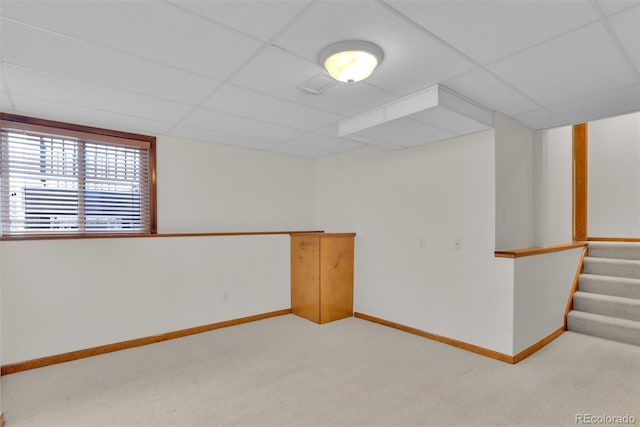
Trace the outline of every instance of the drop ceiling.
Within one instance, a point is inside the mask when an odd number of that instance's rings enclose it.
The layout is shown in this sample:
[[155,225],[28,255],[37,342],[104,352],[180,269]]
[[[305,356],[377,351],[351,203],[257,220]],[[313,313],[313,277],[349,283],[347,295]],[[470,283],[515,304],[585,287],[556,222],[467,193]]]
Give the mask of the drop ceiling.
[[[415,114],[338,138],[339,123],[439,83],[489,110],[500,112],[531,128],[542,129],[640,111],[640,0],[481,1],[323,1],[172,0],[168,1],[24,1],[0,0],[0,109],[5,112],[154,135],[165,135],[312,158],[316,158],[373,144],[395,148],[410,147],[453,136],[449,129]],[[368,81],[352,84],[333,84],[318,96],[297,87],[324,72],[316,60],[319,52],[330,43],[358,38],[380,45],[386,57]]]

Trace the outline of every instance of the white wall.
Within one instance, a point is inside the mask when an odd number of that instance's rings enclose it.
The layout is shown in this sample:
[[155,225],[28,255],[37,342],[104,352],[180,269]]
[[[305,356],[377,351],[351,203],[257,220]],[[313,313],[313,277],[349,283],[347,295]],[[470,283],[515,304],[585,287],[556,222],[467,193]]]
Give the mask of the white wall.
[[588,125],[588,237],[640,237],[640,112],[587,123]]
[[494,116],[495,140],[496,215],[495,219],[496,227],[496,249],[520,248],[533,246],[533,225],[534,221],[533,204],[533,131],[510,118],[496,112]]
[[544,246],[572,241],[572,126],[567,126],[552,129],[535,131],[534,136],[534,213],[535,217],[534,234],[534,246]]
[[514,285],[514,318],[513,322],[514,334],[513,351],[514,355],[546,337],[564,325],[564,313],[582,251],[582,247],[569,250],[519,258],[514,259],[515,270]]
[[289,235],[267,235],[262,236],[194,237],[111,239],[49,240],[4,242],[2,274],[2,363],[7,364],[60,353],[282,309],[290,308]]
[[[495,191],[494,134],[492,130],[397,152],[371,147],[317,160],[317,188],[318,224],[328,231],[356,231],[354,310],[360,312],[508,354],[512,351],[513,268],[509,260],[494,258]],[[455,240],[461,241],[461,250],[455,251]]]
[[533,181],[534,177],[533,166],[533,131],[510,118],[496,112],[494,116],[495,138],[495,204],[496,249],[504,249],[534,246],[534,190]]
[[313,191],[315,176],[314,160],[256,151],[239,149],[215,144],[196,142],[164,136],[159,136],[157,143],[158,233],[234,231],[307,230],[315,228],[315,199]]

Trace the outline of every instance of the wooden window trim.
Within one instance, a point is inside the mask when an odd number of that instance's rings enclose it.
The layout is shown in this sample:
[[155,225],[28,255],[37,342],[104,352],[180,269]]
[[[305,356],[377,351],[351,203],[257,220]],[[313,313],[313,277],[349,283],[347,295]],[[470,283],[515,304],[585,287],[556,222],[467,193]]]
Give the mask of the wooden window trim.
[[131,140],[144,141],[150,143],[155,143],[157,137],[126,132],[88,126],[56,121],[6,113],[0,113],[0,120],[5,121],[25,124],[30,125],[42,126],[50,128],[61,129],[69,131],[76,131],[96,135],[107,136]]
[[95,127],[50,120],[0,112],[0,127],[11,127],[24,128],[28,130],[47,130],[51,132],[57,131],[66,136],[76,137],[114,144],[122,144],[127,140],[127,145],[136,146],[140,148],[149,148],[149,179],[150,229],[149,233],[134,233],[128,234],[107,232],[98,234],[87,233],[65,236],[48,235],[10,236],[2,236],[1,240],[30,240],[58,238],[121,237],[157,235],[157,192],[156,163],[157,159],[156,148],[156,137],[152,136]]
[[282,231],[251,231],[229,232],[186,233],[173,233],[153,234],[149,233],[127,234],[123,233],[117,234],[92,234],[60,235],[51,234],[47,235],[37,235],[7,236],[0,238],[0,241],[18,241],[41,240],[65,240],[94,239],[105,238],[109,239],[116,238],[163,238],[186,237],[215,237],[238,236],[276,235],[308,234],[313,233],[324,233],[323,230],[286,230]]

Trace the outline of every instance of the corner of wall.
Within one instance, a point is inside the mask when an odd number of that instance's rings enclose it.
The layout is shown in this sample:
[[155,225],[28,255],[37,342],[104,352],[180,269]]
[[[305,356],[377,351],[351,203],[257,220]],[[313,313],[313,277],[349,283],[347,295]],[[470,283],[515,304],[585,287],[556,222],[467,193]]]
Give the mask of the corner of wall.
[[534,157],[533,146],[533,130],[502,114],[496,113],[494,118],[495,136],[496,199],[496,248],[507,248],[528,247],[533,245],[534,237],[534,183],[533,161]]
[[534,181],[534,246],[543,246],[572,241],[572,138],[571,125],[554,128],[534,131],[533,163]]
[[533,236],[533,246],[545,246],[548,239],[545,225],[548,219],[548,209],[547,205],[548,201],[546,195],[548,191],[548,179],[546,155],[547,155],[546,146],[547,135],[545,130],[536,130],[533,134],[533,207],[534,213]]

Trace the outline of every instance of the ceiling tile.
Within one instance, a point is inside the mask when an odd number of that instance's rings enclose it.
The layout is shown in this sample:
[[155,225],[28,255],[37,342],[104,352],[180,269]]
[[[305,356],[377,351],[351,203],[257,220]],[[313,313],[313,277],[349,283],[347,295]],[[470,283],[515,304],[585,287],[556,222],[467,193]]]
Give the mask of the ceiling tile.
[[[384,59],[367,82],[381,88],[404,94],[424,88],[471,69],[474,65],[457,52],[449,49],[420,29],[411,25],[384,7],[374,2],[350,1],[340,1],[338,8],[334,2],[317,2],[309,11],[274,40],[275,44],[313,62],[317,62],[320,51],[328,45],[345,40],[365,40],[380,46],[384,53]],[[354,26],[354,16],[359,21]]]
[[[374,145],[381,146],[386,148],[399,149],[403,149],[404,147],[391,142],[373,138],[358,133],[354,133],[338,138],[341,140],[348,140],[356,143]],[[336,123],[330,125],[315,132],[315,133],[333,138],[336,138],[338,134],[338,124]]]
[[571,124],[565,119],[545,109],[540,109],[515,116],[513,118],[522,124],[532,129],[544,129],[556,127]]
[[36,117],[45,119],[62,121],[77,124],[138,133],[155,135],[164,133],[171,127],[169,123],[96,109],[67,104],[59,101],[46,100],[22,95],[12,95],[16,106],[12,113]]
[[[488,68],[501,78],[520,89],[529,96],[543,105],[551,105],[563,103],[635,83],[635,78],[606,32],[600,23],[595,23],[492,64]],[[588,54],[585,54],[585,46],[588,46]]]
[[255,58],[232,79],[232,83],[266,94],[341,115],[351,115],[387,101],[393,99],[396,95],[363,82],[352,84],[336,84],[320,95],[309,94],[295,87],[322,72],[321,67],[317,64],[298,57],[275,46],[271,46]]
[[608,18],[616,34],[636,68],[640,74],[640,5],[624,11]]
[[308,133],[291,140],[286,143],[289,145],[294,145],[299,147],[333,153],[341,152],[350,150],[364,146],[364,144],[340,138],[333,138],[328,136],[315,133]]
[[357,134],[386,142],[393,145],[397,145],[405,147],[412,147],[429,143],[457,136],[452,133],[409,118],[401,118],[357,132]]
[[232,0],[201,1],[185,0],[168,0],[178,6],[217,22],[236,29],[240,31],[266,41],[272,38],[276,33],[299,13],[309,4],[310,0],[281,1],[277,0],[264,1]]
[[461,51],[483,64],[524,49],[597,19],[597,16],[587,0],[563,1],[540,1],[534,0],[508,1],[408,1],[386,1],[393,7]]
[[225,85],[203,104],[202,106],[218,111],[250,118],[257,117],[264,121],[297,129],[312,131],[325,126],[340,119],[342,116],[283,100],[234,85]]
[[623,88],[597,95],[593,97],[551,107],[549,107],[553,112],[567,119],[569,123],[579,123],[624,114],[635,111],[640,111],[640,83],[632,86]]
[[[12,21],[2,19],[2,58],[5,63],[14,64],[102,84],[140,93],[191,104],[199,104],[219,83],[215,80],[206,78],[171,67],[113,50]],[[83,58],[79,62],[76,58]]]
[[406,147],[399,145],[393,143],[389,141],[385,141],[358,134],[359,133],[354,133],[342,138],[347,139],[352,141],[370,145],[374,145],[386,148],[387,149],[400,150],[406,148]]
[[331,124],[326,126],[322,128],[315,131],[315,133],[322,135],[328,136],[333,138],[337,138],[338,136],[338,123],[333,123]]
[[3,112],[8,112],[14,109],[13,102],[12,104],[11,98],[8,92],[1,90],[0,91],[0,110],[5,111]]
[[638,5],[638,0],[597,0],[598,4],[605,14],[609,15],[630,7]]
[[487,71],[480,68],[444,82],[444,85],[480,104],[495,111],[499,111],[508,115],[515,115],[540,108],[540,106],[515,90],[505,83]]
[[4,73],[8,88],[13,95],[22,95],[84,107],[166,122],[172,122],[186,114],[191,109],[186,105],[99,85],[20,67],[4,64]]
[[147,58],[217,79],[225,79],[263,44],[258,40],[175,7],[165,2],[151,1],[61,1],[3,1],[2,14],[20,21]]
[[203,108],[199,108],[192,112],[185,118],[181,124],[199,128],[218,131],[223,133],[269,141],[278,142],[282,142],[300,135],[304,133],[303,131],[276,125],[260,121],[218,112]]
[[317,64],[298,57],[278,47],[271,45],[257,56],[238,73],[232,78],[232,82],[253,89],[265,86],[261,92],[269,93],[273,92],[277,92],[281,89],[288,89],[296,93],[300,91],[295,87],[321,72],[322,68]]
[[255,149],[265,149],[274,146],[274,142],[224,133],[212,130],[199,128],[183,125],[178,125],[167,134],[179,137],[206,142]]
[[323,151],[317,150],[312,149],[289,144],[282,144],[273,147],[268,150],[272,152],[290,155],[311,158],[320,158],[325,157],[331,154],[331,153]]

